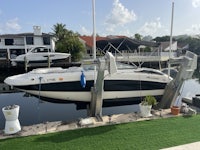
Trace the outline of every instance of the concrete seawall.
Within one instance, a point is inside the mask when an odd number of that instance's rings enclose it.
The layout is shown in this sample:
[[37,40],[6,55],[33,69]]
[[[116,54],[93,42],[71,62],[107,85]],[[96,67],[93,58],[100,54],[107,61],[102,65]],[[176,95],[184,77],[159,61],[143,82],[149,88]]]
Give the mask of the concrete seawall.
[[[47,122],[33,125],[27,126],[23,126],[21,131],[15,134],[11,135],[6,135],[3,130],[0,130],[0,139],[4,139],[8,138],[19,137],[35,135],[44,134],[62,131],[79,129],[84,128],[91,127],[95,127],[108,125],[124,123],[131,122],[141,121],[155,119],[172,117],[176,117],[175,116],[171,114],[170,109],[165,109],[161,110],[152,112],[153,116],[145,118],[141,117],[141,115],[137,113],[120,114],[116,114],[111,116],[104,116],[102,117],[103,121],[99,123],[95,117],[83,118],[79,120],[76,120],[72,122],[57,121],[55,122]],[[180,117],[183,114],[179,114]]]

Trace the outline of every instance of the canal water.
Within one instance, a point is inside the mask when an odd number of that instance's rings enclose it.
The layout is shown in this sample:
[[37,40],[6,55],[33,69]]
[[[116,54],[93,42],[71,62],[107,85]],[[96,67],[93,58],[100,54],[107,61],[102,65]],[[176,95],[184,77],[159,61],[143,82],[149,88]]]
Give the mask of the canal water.
[[[53,121],[66,121],[68,122],[76,120],[80,118],[88,117],[87,116],[87,112],[85,109],[81,110],[76,110],[76,105],[74,104],[60,104],[56,103],[44,102],[40,103],[39,99],[34,97],[24,97],[25,93],[21,92],[17,93],[12,93],[0,94],[0,107],[1,109],[6,106],[15,104],[20,106],[19,120],[21,125],[23,126],[28,125]],[[179,99],[181,100],[182,97],[192,97],[196,95],[196,94],[200,94],[200,87],[199,80],[193,79],[192,79],[185,82],[181,91],[181,95]],[[102,110],[103,115],[108,115],[124,113],[138,112],[138,109],[139,111],[138,105],[126,105],[128,106],[107,107]],[[0,111],[0,129],[3,129],[5,124],[5,119],[3,115],[2,111]]]

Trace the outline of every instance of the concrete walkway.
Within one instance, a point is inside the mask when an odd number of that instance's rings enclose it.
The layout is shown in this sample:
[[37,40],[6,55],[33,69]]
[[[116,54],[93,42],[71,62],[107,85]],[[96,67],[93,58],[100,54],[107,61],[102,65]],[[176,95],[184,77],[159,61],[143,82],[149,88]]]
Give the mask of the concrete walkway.
[[200,142],[193,142],[195,143],[191,143],[178,146],[168,148],[160,149],[163,150],[200,150]]

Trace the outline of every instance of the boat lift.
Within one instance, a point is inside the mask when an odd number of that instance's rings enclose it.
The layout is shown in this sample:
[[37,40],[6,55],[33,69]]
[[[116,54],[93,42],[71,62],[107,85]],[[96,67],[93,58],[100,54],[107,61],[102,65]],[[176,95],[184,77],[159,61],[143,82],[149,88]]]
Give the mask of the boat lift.
[[187,51],[185,55],[177,58],[173,58],[169,60],[169,63],[172,64],[180,64],[180,68],[179,71],[174,79],[166,86],[165,91],[161,100],[156,107],[157,108],[162,109],[166,109],[173,105],[177,99],[180,94],[180,90],[185,80],[190,79],[191,79],[194,72],[197,67],[197,55],[189,51]]
[[170,58],[171,52],[172,39],[173,23],[174,6],[174,2],[172,2],[172,12],[171,23],[170,42],[170,49],[168,67],[169,71],[168,72],[168,76],[170,76],[170,65],[173,64],[179,64],[180,66],[179,72],[178,72],[176,76],[165,88],[165,90],[162,98],[160,104],[159,102],[156,108],[163,109],[170,108],[176,101],[178,97],[181,93],[180,92],[182,86],[185,80],[190,79],[191,79],[194,72],[197,67],[197,60],[198,56],[196,54],[189,51],[186,52],[185,56],[180,57],[176,58]]
[[89,116],[91,116],[96,117],[100,122],[101,120],[102,112],[103,98],[103,94],[104,88],[103,90],[104,84],[104,74],[105,70],[108,70],[109,74],[113,74],[117,72],[117,68],[114,56],[109,52],[107,52],[103,58],[100,58],[92,61],[86,62],[88,61],[83,62],[86,64],[91,63],[97,65],[97,77],[96,81],[94,85],[95,86],[91,88],[91,92],[92,96],[91,101],[89,107]]
[[[158,109],[163,109],[170,108],[171,105],[173,105],[177,98],[180,94],[180,90],[185,80],[190,79],[191,79],[194,72],[197,67],[197,55],[189,51],[187,51],[185,56],[183,56],[176,58],[170,59],[169,62],[171,64],[180,64],[180,69],[175,78],[166,86],[165,91],[161,100],[156,107]],[[107,52],[104,58],[99,58],[92,62],[92,63],[97,65],[98,66],[96,84],[93,85],[95,86],[91,88],[91,92],[92,96],[91,101],[89,107],[89,116],[97,117],[98,120],[101,121],[102,112],[103,98],[103,94],[104,88],[103,90],[104,84],[104,71],[108,69],[109,74],[113,74],[117,72],[117,69],[115,61],[115,57],[109,52]]]

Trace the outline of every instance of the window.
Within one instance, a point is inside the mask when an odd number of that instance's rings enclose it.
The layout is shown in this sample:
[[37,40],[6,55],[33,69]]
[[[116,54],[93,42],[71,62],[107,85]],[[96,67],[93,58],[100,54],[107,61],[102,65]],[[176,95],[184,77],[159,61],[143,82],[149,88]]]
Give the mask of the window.
[[34,49],[33,48],[32,53],[41,53],[48,52],[48,49],[43,47],[38,47]]
[[29,45],[33,45],[34,44],[33,41],[33,37],[26,37],[26,44]]
[[7,58],[7,50],[5,49],[0,49],[0,58]]
[[89,49],[87,49],[87,54],[91,54],[91,50]]
[[50,37],[43,37],[43,44],[46,45],[50,45]]
[[13,39],[5,39],[5,45],[13,45],[14,41]]
[[17,56],[25,53],[25,49],[10,49],[10,57],[11,59],[15,59]]

